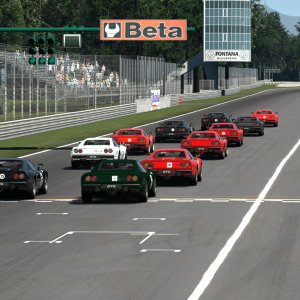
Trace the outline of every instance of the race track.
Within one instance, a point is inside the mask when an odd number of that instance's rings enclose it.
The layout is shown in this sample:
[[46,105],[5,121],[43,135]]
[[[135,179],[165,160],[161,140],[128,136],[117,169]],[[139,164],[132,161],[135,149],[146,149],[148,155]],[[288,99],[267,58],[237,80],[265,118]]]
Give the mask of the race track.
[[[70,155],[71,145],[31,156],[31,161],[42,162],[49,173],[49,192],[33,201],[14,199],[0,201],[1,228],[0,233],[0,299],[87,300],[181,300],[185,299],[226,300],[270,300],[279,299],[298,300],[300,292],[298,281],[300,265],[300,218],[300,148],[295,148],[292,156],[286,157],[300,139],[300,88],[272,90],[177,118],[193,123],[195,128],[199,130],[201,117],[205,112],[222,111],[230,113],[235,117],[249,114],[258,108],[269,108],[280,113],[279,127],[265,127],[265,136],[246,136],[242,147],[230,147],[228,157],[223,160],[215,159],[203,159],[203,181],[196,186],[190,186],[184,182],[173,182],[158,187],[157,197],[149,199],[148,203],[138,203],[128,198],[99,199],[90,204],[83,204],[80,199],[80,176],[89,169],[73,170],[70,165]],[[288,160],[276,176],[266,185],[285,156]],[[158,143],[155,148],[179,147],[179,143]],[[248,212],[254,212],[241,228],[241,222]],[[157,123],[142,127],[148,131],[154,131]],[[141,160],[148,156],[135,154],[128,157]],[[231,236],[235,242],[230,246],[226,244]],[[261,200],[261,191],[268,191]],[[239,236],[235,231],[240,228]],[[212,264],[218,256],[216,264]]]

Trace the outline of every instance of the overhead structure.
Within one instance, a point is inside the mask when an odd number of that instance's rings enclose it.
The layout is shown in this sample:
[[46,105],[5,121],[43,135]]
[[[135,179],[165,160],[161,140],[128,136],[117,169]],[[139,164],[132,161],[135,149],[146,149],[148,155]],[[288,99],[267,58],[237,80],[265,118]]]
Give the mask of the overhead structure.
[[251,62],[251,0],[225,0],[221,1],[211,0],[204,0],[204,40],[203,44],[204,50],[204,61],[211,62],[226,62],[230,61],[241,62]]

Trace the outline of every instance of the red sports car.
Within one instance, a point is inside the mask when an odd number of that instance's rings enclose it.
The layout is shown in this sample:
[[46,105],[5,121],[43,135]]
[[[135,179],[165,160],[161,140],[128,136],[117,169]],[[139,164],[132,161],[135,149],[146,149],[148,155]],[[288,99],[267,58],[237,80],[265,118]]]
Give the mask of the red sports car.
[[209,154],[216,155],[222,159],[228,155],[228,143],[227,139],[221,138],[217,132],[213,131],[195,131],[188,136],[185,140],[181,141],[181,148],[188,149],[191,153],[196,154],[204,155],[205,154]]
[[238,146],[241,147],[239,146],[243,145],[243,130],[238,128],[235,123],[214,123],[209,129],[209,130],[217,132],[220,136],[227,139],[228,141],[228,143],[234,143]]
[[116,142],[120,144],[124,144],[127,148],[128,151],[133,150],[141,150],[149,154],[154,151],[154,136],[150,133],[151,134],[146,133],[143,129],[137,128],[125,128],[119,130],[113,134],[113,138]]
[[278,113],[273,111],[269,109],[259,109],[257,110],[250,115],[255,116],[261,121],[265,123],[263,124],[270,124],[276,127],[278,126],[279,118]]
[[152,170],[156,172],[156,179],[163,178],[169,179],[177,177],[184,178],[188,178],[192,186],[193,185],[197,185],[197,182],[202,180],[202,160],[198,157],[193,157],[189,151],[185,149],[160,149],[154,151],[149,157],[148,159],[142,161],[141,163],[146,170]]

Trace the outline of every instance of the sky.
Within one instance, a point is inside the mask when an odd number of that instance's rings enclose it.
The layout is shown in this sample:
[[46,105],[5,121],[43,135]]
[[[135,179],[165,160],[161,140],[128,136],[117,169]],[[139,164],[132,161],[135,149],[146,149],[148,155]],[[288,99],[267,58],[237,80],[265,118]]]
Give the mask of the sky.
[[279,12],[280,13],[285,14],[291,16],[299,16],[300,18],[300,0],[261,0],[262,5],[263,4],[265,3],[266,4],[271,8]]

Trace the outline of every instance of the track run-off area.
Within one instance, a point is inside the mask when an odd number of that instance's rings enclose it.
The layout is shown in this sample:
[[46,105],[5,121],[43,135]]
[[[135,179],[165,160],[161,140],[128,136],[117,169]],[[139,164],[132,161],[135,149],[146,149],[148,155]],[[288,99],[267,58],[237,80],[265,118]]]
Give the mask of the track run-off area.
[[[300,88],[283,88],[268,91],[174,118],[191,123],[199,130],[201,118],[205,113],[226,111],[235,117],[249,115],[258,108],[271,109],[279,113],[279,127],[266,127],[264,136],[246,136],[242,147],[230,146],[228,157],[223,160],[212,158],[203,158],[203,181],[192,187],[185,181],[171,181],[158,186],[156,198],[149,198],[148,203],[139,203],[130,197],[100,198],[89,204],[82,203],[80,196],[80,177],[88,168],[72,169],[70,158],[71,144],[28,156],[34,163],[43,163],[49,174],[49,190],[47,195],[38,195],[35,200],[12,199],[0,200],[0,270],[0,299],[89,300],[170,300],[196,299],[215,300],[299,299],[300,287],[298,281],[300,265],[300,147]],[[156,148],[180,148],[179,142],[154,144]],[[144,160],[148,155],[130,153],[129,158]],[[146,131],[153,132],[158,123],[142,126]]]

